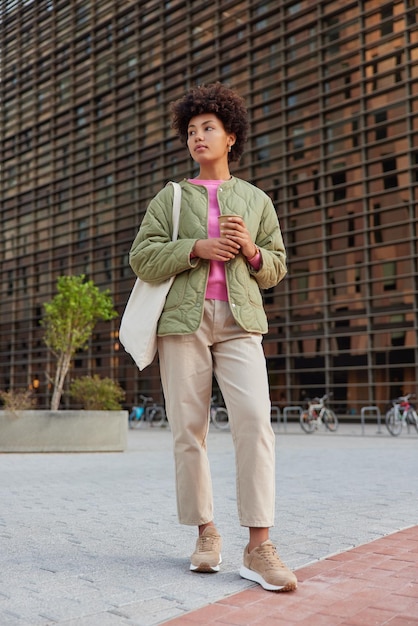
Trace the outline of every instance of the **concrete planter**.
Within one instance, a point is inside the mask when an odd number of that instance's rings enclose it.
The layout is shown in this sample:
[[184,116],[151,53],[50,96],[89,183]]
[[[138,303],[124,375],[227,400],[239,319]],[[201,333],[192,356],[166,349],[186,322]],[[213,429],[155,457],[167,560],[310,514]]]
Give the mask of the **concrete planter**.
[[127,443],[128,417],[128,411],[102,411],[68,410],[57,411],[41,410],[26,410],[22,411],[0,411],[0,452],[108,452],[125,451]]

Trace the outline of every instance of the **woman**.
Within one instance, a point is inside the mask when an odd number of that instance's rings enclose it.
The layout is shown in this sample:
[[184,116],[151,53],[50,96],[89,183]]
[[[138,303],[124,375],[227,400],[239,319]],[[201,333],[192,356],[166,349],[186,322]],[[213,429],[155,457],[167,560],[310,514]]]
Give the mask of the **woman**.
[[[271,427],[269,390],[265,359],[262,347],[262,334],[267,333],[267,320],[260,291],[275,286],[286,275],[286,256],[276,212],[269,197],[251,184],[230,175],[229,163],[241,157],[248,130],[248,118],[244,102],[235,92],[219,83],[192,88],[184,97],[172,104],[172,126],[200,168],[197,177],[181,182],[182,198],[178,241],[172,242],[172,186],[162,189],[151,202],[130,252],[130,263],[135,273],[144,281],[155,282],[175,275],[158,328],[158,348],[162,383],[174,445],[178,514],[180,523],[198,526],[198,538],[189,569],[196,572],[218,572],[221,561],[221,539],[213,520],[212,486],[206,447],[213,374],[215,375],[227,407],[236,456],[237,506],[241,525],[249,528],[249,543],[245,548],[241,576],[258,583],[268,590],[294,590],[297,585],[296,577],[281,561],[269,536],[269,529],[274,523],[275,495],[275,437]],[[225,225],[218,226],[219,214],[229,216]]]

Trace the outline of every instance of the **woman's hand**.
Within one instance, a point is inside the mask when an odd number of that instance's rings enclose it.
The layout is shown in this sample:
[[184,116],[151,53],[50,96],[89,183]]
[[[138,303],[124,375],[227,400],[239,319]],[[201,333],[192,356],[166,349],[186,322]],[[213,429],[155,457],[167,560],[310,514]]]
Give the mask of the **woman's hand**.
[[241,252],[248,259],[252,258],[258,253],[258,248],[252,240],[249,232],[242,218],[237,216],[230,216],[227,221],[222,223],[220,226],[221,237],[226,239],[238,245]]
[[234,258],[239,253],[240,248],[238,243],[225,237],[221,237],[219,238],[201,239],[196,241],[195,245],[192,251],[193,256],[199,257],[203,259],[222,261],[226,262]]

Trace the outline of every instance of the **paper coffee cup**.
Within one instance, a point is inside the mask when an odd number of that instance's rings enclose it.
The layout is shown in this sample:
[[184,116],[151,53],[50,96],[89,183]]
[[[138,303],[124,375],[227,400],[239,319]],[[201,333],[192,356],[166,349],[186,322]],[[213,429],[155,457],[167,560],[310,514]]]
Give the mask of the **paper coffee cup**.
[[232,215],[222,215],[218,216],[218,220],[219,226],[220,226],[225,223],[228,223],[228,218],[231,217],[241,217],[238,215],[233,214],[235,215],[230,214]]

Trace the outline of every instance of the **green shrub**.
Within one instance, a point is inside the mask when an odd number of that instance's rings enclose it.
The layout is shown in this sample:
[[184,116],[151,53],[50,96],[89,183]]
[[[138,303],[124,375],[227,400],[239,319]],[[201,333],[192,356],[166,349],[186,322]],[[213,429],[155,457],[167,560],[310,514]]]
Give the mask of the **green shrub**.
[[33,409],[36,404],[36,400],[33,395],[33,391],[26,389],[17,389],[19,390],[0,391],[0,398],[4,405],[4,409],[12,411],[25,410]]
[[109,378],[101,378],[97,375],[92,376],[87,376],[76,379],[70,384],[70,396],[81,403],[84,409],[89,410],[118,410],[122,409],[121,403],[125,397],[125,393],[118,383]]

